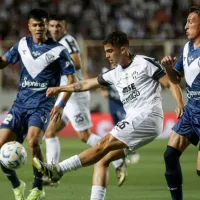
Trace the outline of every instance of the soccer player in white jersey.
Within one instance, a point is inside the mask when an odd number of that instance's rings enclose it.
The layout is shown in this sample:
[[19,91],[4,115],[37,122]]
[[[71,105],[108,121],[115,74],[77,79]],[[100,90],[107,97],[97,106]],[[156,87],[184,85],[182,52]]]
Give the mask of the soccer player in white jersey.
[[[11,141],[16,140],[22,143],[26,137],[32,156],[43,160],[42,153],[40,147],[41,138],[42,138],[50,120],[50,118],[55,121],[60,119],[63,108],[63,104],[67,101],[71,94],[72,93],[65,93],[58,106],[54,107],[56,99],[47,97],[46,95],[46,91],[49,86],[59,86],[61,74],[66,75],[69,83],[75,82],[75,75],[74,77],[75,68],[74,64],[67,50],[60,44],[47,37],[46,38],[48,18],[48,14],[46,11],[39,9],[34,9],[29,12],[28,17],[28,25],[31,35],[31,36],[24,37],[17,42],[5,55],[0,57],[0,69],[5,68],[9,63],[14,64],[19,60],[21,69],[19,89],[15,102],[2,123],[0,129],[0,147],[5,143]],[[1,167],[4,173],[12,185],[15,197],[15,200],[24,200],[25,183],[19,180],[14,170],[8,169],[1,164]],[[26,200],[33,200],[44,199],[45,195],[43,188],[43,175],[33,166],[34,180],[32,190]]]
[[[174,200],[184,200],[182,189],[182,185],[183,181],[181,168],[179,159],[182,154],[187,147],[191,144],[196,146],[199,142],[200,134],[200,73],[200,12],[200,6],[193,6],[190,10],[185,27],[187,37],[189,40],[185,45],[182,53],[178,61],[176,63],[176,58],[169,56],[164,57],[161,62],[165,68],[168,75],[171,81],[177,84],[180,83],[182,77],[185,77],[188,102],[184,109],[184,113],[180,119],[175,125],[172,129],[173,130],[170,136],[166,150],[164,154],[166,169],[165,175],[169,190],[171,194],[171,198]],[[200,147],[199,149],[197,161],[197,175],[200,176]]]
[[[91,146],[93,146],[102,138],[97,135],[90,132],[90,129],[92,126],[90,111],[90,95],[89,90],[85,92],[73,93],[67,103],[63,111],[61,123],[60,121],[54,122],[56,121],[51,121],[45,133],[46,139],[46,151],[47,163],[51,163],[58,164],[60,156],[60,145],[59,140],[57,136],[60,130],[62,130],[69,121],[73,124],[72,125],[81,141],[86,143]],[[81,64],[80,51],[79,47],[75,39],[70,35],[66,33],[66,24],[64,20],[60,16],[54,15],[50,15],[48,30],[52,38],[60,43],[67,49],[71,56],[74,61],[76,68],[75,74],[78,80],[79,81],[83,79],[81,68]],[[118,185],[120,186],[124,181],[126,177],[126,167],[124,159],[118,159],[120,160],[112,161],[113,165],[116,169],[118,176]],[[67,80],[66,76],[61,76],[61,85],[67,84]],[[49,181],[45,179],[45,185],[58,185]],[[62,92],[59,96],[57,101],[55,105],[59,103],[63,95]]]
[[75,92],[84,91],[94,88],[114,84],[120,96],[120,99],[123,104],[126,114],[125,119],[120,122],[104,137],[93,147],[86,150],[61,162],[57,165],[51,165],[41,162],[38,158],[34,158],[33,161],[34,165],[38,170],[47,175],[54,181],[58,180],[65,173],[84,167],[95,164],[93,179],[93,183],[91,195],[91,200],[102,200],[105,198],[108,175],[108,169],[109,163],[113,160],[124,157],[129,152],[131,152],[151,142],[162,132],[163,124],[163,112],[161,102],[161,87],[160,82],[164,86],[170,89],[177,103],[176,113],[179,118],[183,112],[183,101],[181,91],[179,86],[169,81],[168,77],[160,64],[154,59],[146,56],[138,55],[131,55],[129,48],[129,43],[126,33],[116,31],[107,36],[103,43],[106,56],[110,63],[118,63],[117,67],[95,78],[84,80],[68,86],[49,88],[47,92],[47,96],[51,96],[63,91],[71,91]]

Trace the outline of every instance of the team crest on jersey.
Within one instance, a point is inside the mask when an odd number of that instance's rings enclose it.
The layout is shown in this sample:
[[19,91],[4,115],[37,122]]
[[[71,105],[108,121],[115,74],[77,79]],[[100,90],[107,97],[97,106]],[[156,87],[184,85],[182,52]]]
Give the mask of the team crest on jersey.
[[135,79],[137,78],[138,74],[137,70],[136,72],[135,70],[132,74],[132,78]]
[[46,53],[46,56],[45,57],[47,62],[50,63],[53,61],[55,56],[51,53]]
[[[41,53],[37,51],[33,51],[32,53],[34,57],[37,57],[41,55]],[[24,51],[23,52],[24,54]]]

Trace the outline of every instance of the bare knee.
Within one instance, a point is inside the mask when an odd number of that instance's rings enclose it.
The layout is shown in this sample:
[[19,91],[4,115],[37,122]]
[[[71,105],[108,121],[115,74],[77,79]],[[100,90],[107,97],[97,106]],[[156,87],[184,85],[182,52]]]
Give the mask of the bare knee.
[[90,135],[89,130],[83,130],[85,131],[81,131],[77,132],[79,138],[82,142],[87,143],[88,139]]
[[28,139],[27,138],[28,142],[29,148],[32,153],[32,155],[36,155],[37,153],[40,149],[40,139],[37,137],[32,137]]

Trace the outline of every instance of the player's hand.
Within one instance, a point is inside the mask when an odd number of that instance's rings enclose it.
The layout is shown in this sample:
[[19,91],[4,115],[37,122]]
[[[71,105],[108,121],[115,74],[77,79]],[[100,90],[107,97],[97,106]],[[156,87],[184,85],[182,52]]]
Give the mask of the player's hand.
[[161,63],[165,68],[174,66],[175,63],[177,59],[176,57],[166,56],[163,58],[162,57]]
[[184,106],[178,106],[175,110],[176,116],[177,114],[177,119],[179,119],[183,114],[184,110]]
[[56,87],[51,87],[47,89],[46,96],[48,97],[52,97],[56,96],[59,92],[58,88]]
[[63,111],[63,107],[62,107],[58,105],[54,107],[51,111],[50,115],[50,119],[54,121],[55,122],[60,121],[62,116]]

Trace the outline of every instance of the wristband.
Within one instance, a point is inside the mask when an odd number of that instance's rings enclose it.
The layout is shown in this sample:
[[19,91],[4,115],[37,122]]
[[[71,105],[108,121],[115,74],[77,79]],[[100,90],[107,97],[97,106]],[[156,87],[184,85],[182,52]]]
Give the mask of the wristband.
[[67,103],[61,100],[58,105],[64,108],[66,104]]

